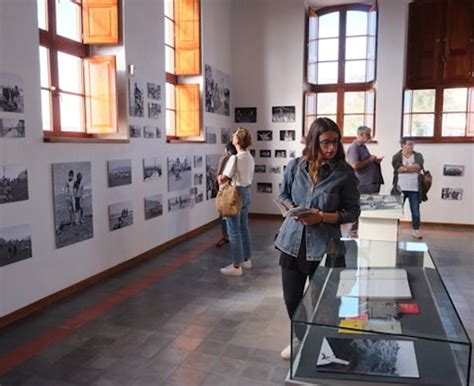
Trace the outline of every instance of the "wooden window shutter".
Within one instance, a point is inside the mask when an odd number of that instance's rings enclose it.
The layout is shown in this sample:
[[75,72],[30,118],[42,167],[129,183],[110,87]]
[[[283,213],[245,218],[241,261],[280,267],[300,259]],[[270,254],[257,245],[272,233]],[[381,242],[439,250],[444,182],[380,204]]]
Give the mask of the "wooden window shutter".
[[85,58],[84,63],[85,82],[86,126],[88,133],[104,134],[117,132],[117,113],[115,71],[115,56],[95,56],[93,57]]
[[311,84],[317,84],[317,72],[318,50],[318,39],[317,41],[318,33],[319,17],[315,11],[310,8],[308,12],[308,24],[307,47],[307,82]]
[[200,136],[201,132],[200,107],[200,95],[199,84],[177,84],[175,89],[176,93],[176,137],[195,137]]
[[118,9],[117,0],[83,0],[82,8],[83,32],[83,44],[107,44],[118,43]]
[[175,0],[175,71],[176,75],[198,75],[201,73],[200,56],[200,7],[199,0]]

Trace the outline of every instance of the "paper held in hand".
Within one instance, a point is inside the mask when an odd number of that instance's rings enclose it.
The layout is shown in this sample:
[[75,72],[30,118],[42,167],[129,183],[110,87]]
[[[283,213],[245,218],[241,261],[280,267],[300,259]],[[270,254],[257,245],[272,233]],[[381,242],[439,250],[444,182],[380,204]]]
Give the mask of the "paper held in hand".
[[314,208],[292,207],[277,200],[278,199],[272,199],[275,204],[279,209],[281,213],[284,218],[296,216],[300,216],[312,213],[316,213],[319,211],[318,210]]

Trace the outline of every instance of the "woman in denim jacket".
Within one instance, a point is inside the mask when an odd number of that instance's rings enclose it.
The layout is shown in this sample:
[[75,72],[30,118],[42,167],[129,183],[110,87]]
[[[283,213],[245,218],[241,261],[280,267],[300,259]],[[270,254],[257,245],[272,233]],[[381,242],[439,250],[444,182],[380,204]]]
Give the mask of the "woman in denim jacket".
[[[302,297],[306,281],[315,271],[330,242],[341,237],[340,224],[355,222],[360,214],[358,180],[353,169],[346,161],[339,128],[335,122],[328,118],[318,118],[311,126],[306,139],[306,145],[302,157],[292,160],[287,166],[280,189],[279,200],[287,206],[316,209],[310,213],[285,219],[274,244],[281,253],[280,260],[284,298],[290,320]],[[282,359],[290,359],[290,345],[281,352]]]

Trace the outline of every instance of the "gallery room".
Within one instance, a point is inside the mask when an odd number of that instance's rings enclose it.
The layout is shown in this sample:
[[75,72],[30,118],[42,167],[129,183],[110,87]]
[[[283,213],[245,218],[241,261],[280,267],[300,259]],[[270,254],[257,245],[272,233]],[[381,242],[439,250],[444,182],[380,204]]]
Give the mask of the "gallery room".
[[429,385],[473,385],[471,360],[474,329],[474,1],[468,0],[91,0],[0,0],[0,385]]

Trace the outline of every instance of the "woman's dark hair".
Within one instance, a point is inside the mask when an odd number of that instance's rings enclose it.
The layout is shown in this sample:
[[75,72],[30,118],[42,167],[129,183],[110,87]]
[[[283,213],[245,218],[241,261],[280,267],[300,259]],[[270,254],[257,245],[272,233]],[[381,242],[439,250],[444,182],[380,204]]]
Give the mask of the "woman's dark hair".
[[235,155],[237,154],[237,151],[235,147],[232,143],[233,142],[229,142],[228,144],[227,142],[226,149],[230,154]]
[[402,137],[400,141],[400,145],[405,145],[407,141],[414,141],[414,138],[413,137],[405,136],[403,137]]
[[340,130],[336,123],[332,120],[328,118],[323,117],[317,119],[312,123],[308,133],[306,137],[306,146],[303,152],[303,156],[308,160],[316,161],[318,158],[320,147],[319,139],[320,135],[326,132],[333,132],[337,134],[339,142],[334,160],[338,160],[345,159],[345,154],[344,149],[341,142],[341,135]]

